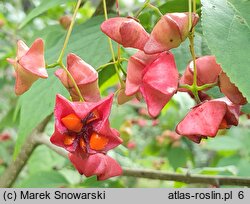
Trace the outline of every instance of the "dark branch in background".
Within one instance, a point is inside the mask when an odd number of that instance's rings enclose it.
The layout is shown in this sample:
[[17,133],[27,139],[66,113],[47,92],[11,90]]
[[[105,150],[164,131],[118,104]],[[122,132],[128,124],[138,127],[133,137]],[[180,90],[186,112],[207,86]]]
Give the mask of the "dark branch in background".
[[35,141],[37,144],[44,145],[45,145],[52,150],[58,154],[66,158],[68,158],[68,154],[67,151],[62,148],[61,148],[57,146],[56,146],[50,142],[49,138],[45,135],[41,135],[43,136],[37,137],[36,136]]
[[80,5],[80,8],[84,6],[86,2],[86,0],[83,0]]
[[52,115],[50,115],[43,121],[39,124],[29,136],[26,140],[25,144],[22,147],[20,152],[15,160],[10,163],[10,164],[1,176],[0,179],[0,188],[6,188],[11,187],[17,178],[19,174],[25,165],[29,158],[32,153],[36,147],[37,146],[37,142],[34,139],[35,137],[43,132],[46,126],[51,118]]
[[[11,187],[16,180],[19,174],[27,162],[32,153],[37,146],[42,144],[45,145],[63,157],[68,158],[67,153],[65,150],[54,145],[49,141],[49,137],[45,136],[43,132],[51,117],[50,115],[35,129],[27,139],[15,161],[12,161],[0,178],[0,187],[2,188]],[[123,168],[123,176],[127,176],[131,177],[151,179],[161,180],[176,181],[186,183],[191,183],[208,184],[217,186],[224,185],[250,186],[250,178],[235,177],[229,176],[217,176],[195,175],[185,174],[169,173],[160,171],[152,170],[144,170]],[[103,5],[101,1],[93,15],[93,16],[102,15],[103,13]],[[115,0],[106,0],[107,6],[109,13],[115,2]],[[28,2],[27,0],[23,0],[24,2]]]
[[[191,184],[189,183],[195,184],[193,183],[200,184],[205,184],[217,186],[224,185],[246,186],[250,186],[250,178],[237,177],[233,176],[215,176],[197,175],[183,174],[173,173],[169,173],[156,170],[143,170],[135,169],[123,168],[123,176],[127,176],[139,178],[153,179],[157,180],[176,181]],[[36,141],[41,144],[45,145],[60,155],[66,158],[67,158],[68,152],[63,149],[52,144],[46,136],[42,136],[44,137],[37,137]]]
[[237,177],[233,176],[214,176],[198,175],[194,175],[186,174],[186,175],[174,173],[169,173],[153,170],[139,170],[123,168],[123,175],[125,176],[129,176],[139,178],[144,178],[161,180],[176,181],[185,183],[190,184],[190,183],[203,184],[208,184],[216,186],[224,185],[239,186],[250,186],[250,178]]
[[[103,4],[101,0],[93,15],[94,16],[103,15],[104,13]],[[112,9],[113,5],[114,5],[116,0],[106,0],[107,10],[107,11],[109,14]]]
[[22,0],[22,6],[25,13],[28,13],[31,9],[32,8],[34,7],[33,2],[32,4],[30,0]]
[[[169,173],[156,170],[145,170],[135,169],[123,168],[123,175],[121,176],[126,176],[138,178],[142,178],[160,180],[172,181],[176,181],[191,184],[189,183],[205,184],[217,186],[223,185],[238,186],[250,186],[250,178],[237,177],[233,176],[217,176],[195,175],[187,174]],[[67,151],[61,148],[54,145],[50,142],[48,137],[40,131],[44,128],[37,129],[30,137],[29,145],[25,144],[23,147],[21,152],[18,156],[16,160],[12,162],[0,179],[0,187],[4,188],[5,187],[10,187],[15,181],[18,175],[30,156],[35,147],[39,145],[45,145],[63,157],[68,158],[68,154]]]

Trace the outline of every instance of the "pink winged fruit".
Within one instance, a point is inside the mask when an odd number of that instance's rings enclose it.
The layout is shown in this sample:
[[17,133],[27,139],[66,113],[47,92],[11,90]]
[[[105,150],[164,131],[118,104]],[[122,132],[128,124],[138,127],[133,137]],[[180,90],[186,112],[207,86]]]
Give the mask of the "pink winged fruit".
[[[189,13],[187,12],[185,13],[169,13],[162,16],[155,26],[152,31],[149,39],[145,45],[143,50],[147,54],[152,54],[159,53],[161,52],[170,50],[170,49],[178,47],[187,37],[189,32]],[[197,24],[199,17],[196,13],[192,13],[192,27],[193,27]]]
[[20,39],[17,43],[17,55],[15,59],[12,59],[8,58],[7,61],[14,66],[16,79],[15,90],[15,94],[20,95],[29,90],[33,83],[40,78],[47,78],[48,76],[47,72],[45,68],[44,49],[44,44],[42,39],[39,38],[34,41],[30,48],[21,40]]
[[108,150],[112,149],[122,143],[122,139],[119,137],[119,133],[114,129],[111,128],[108,120],[112,103],[113,95],[111,95],[104,99],[97,102],[71,102],[62,96],[57,94],[56,100],[55,111],[55,130],[50,140],[54,144],[58,146],[62,147],[68,151],[77,155],[83,158],[90,154],[99,153],[106,153]]
[[[70,73],[74,79],[81,93],[85,100],[85,101],[92,102],[98,101],[102,98],[100,98],[100,94],[98,86],[98,74],[96,70],[90,65],[88,64],[79,57],[76,55],[71,53],[67,57],[67,68]],[[79,101],[79,96],[70,78],[67,74],[65,70],[61,69],[58,69],[55,73],[56,76],[60,79],[64,86],[68,89],[73,101]]]
[[111,177],[118,176],[122,174],[122,170],[119,164],[113,159],[107,155],[98,153],[96,154],[90,155],[87,157],[83,159],[79,157],[74,154],[69,153],[69,158],[70,160],[73,164],[80,174],[84,174],[87,177],[91,176],[96,175],[98,180],[105,180]]
[[187,137],[194,142],[199,143],[202,138],[215,137],[219,129],[230,128],[232,125],[237,126],[240,113],[240,106],[232,103],[229,99],[225,97],[225,98],[216,99],[204,102],[194,107],[176,127],[176,132],[181,135],[183,135]]
[[128,68],[126,84],[125,94],[129,96],[136,94],[141,93],[145,100],[147,104],[149,114],[153,117],[157,116],[166,104],[176,92],[178,84],[178,73],[175,62],[173,54],[169,52],[168,53],[164,53],[152,55],[147,55],[141,51],[139,51],[134,55],[130,57],[128,64]]
[[102,32],[118,43],[124,46],[125,47],[129,47],[136,48],[142,50],[143,50],[144,47],[149,38],[149,35],[141,25],[141,24],[136,21],[136,20],[132,18],[118,17],[114,17],[116,18],[111,18],[105,21],[101,24],[101,28]]

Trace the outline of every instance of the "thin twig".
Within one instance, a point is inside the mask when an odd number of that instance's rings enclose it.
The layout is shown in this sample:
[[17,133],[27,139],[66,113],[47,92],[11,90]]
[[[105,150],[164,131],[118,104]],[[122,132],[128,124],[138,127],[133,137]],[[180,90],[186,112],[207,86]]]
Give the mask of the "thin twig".
[[[112,58],[116,72],[117,75],[120,83],[121,87],[125,87],[125,85],[120,75],[118,67],[116,63],[114,62],[116,62],[115,55],[112,43],[111,38],[108,37],[108,41],[109,45]],[[108,20],[108,14],[106,0],[102,0],[103,4],[103,5],[105,20]]]
[[[231,176],[215,176],[199,175],[185,174],[173,173],[165,172],[157,170],[145,170],[125,168],[123,166],[123,172],[122,176],[126,176],[140,178],[152,179],[157,180],[176,181],[190,184],[191,183],[195,183],[212,185],[219,186],[217,185],[246,186],[250,186],[250,178]],[[66,155],[68,155],[67,151],[61,148],[54,145],[50,142],[48,137],[44,136],[42,137],[37,137],[37,142],[39,142],[39,144],[43,144],[45,145],[62,156],[66,158],[69,157]]]
[[[233,176],[214,176],[200,175],[184,174],[172,173],[164,172],[156,170],[146,170],[123,168],[123,175],[121,176],[125,176],[158,180],[176,181],[186,183],[195,183],[212,185],[216,185],[216,186],[220,185],[243,186],[250,186],[250,178],[237,177]],[[7,169],[4,174],[1,178],[0,187],[9,187],[13,184],[15,180],[25,163],[19,162],[14,161]],[[33,147],[34,147],[40,144],[43,144],[60,155],[66,158],[68,157],[67,151],[61,148],[54,145],[50,142],[48,137],[43,134],[38,134],[35,138],[34,136],[32,142]],[[24,146],[23,151],[29,153],[28,151],[30,148],[26,149],[25,150],[26,146]],[[19,155],[16,161],[20,161]],[[14,170],[20,169],[18,172]]]
[[175,173],[169,173],[156,170],[141,170],[133,169],[123,168],[123,176],[129,176],[139,178],[143,178],[161,180],[176,181],[190,184],[191,183],[208,184],[218,186],[218,184],[220,185],[243,186],[250,186],[250,178],[246,178],[233,176],[216,176],[198,175],[194,175],[190,174],[186,175]]
[[[101,0],[95,11],[93,15],[94,16],[102,15],[104,14],[104,10],[102,1]],[[112,8],[115,3],[116,0],[106,0],[107,11],[109,14]]]
[[29,136],[21,149],[21,150],[16,159],[10,163],[10,164],[1,176],[0,179],[0,188],[7,188],[11,187],[16,180],[19,174],[27,162],[30,156],[36,147],[37,146],[37,142],[34,139],[34,137],[41,134],[44,130],[46,126],[50,120],[52,115],[50,115],[39,124]]
[[59,147],[51,143],[49,139],[46,135],[43,135],[39,137],[35,137],[35,141],[37,144],[41,144],[45,145],[52,150],[62,156],[66,158],[69,157],[66,155],[68,155],[67,151],[62,148]]
[[59,65],[62,61],[67,45],[69,41],[69,39],[71,35],[74,25],[76,18],[77,13],[82,1],[83,0],[78,0],[73,14],[72,20],[70,24],[69,28],[67,32],[63,46],[58,58],[57,62]]
[[[190,52],[192,56],[193,66],[193,77],[192,92],[194,96],[194,98],[197,104],[199,104],[201,101],[199,97],[197,86],[198,86],[197,81],[197,74],[196,57],[194,45],[194,33],[195,29],[193,25],[192,18],[193,15],[192,10],[192,0],[189,0],[189,28],[192,30],[189,30],[189,34],[188,36],[190,43],[189,48],[190,46]],[[196,2],[197,1],[193,0],[193,12],[196,13]]]

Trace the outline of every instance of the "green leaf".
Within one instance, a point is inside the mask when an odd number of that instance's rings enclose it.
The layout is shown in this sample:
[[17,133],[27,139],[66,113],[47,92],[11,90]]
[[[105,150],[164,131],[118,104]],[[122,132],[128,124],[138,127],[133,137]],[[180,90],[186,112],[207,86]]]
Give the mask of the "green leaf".
[[15,119],[14,121],[14,116],[15,108],[11,108],[7,113],[0,121],[0,131],[4,129],[5,128],[10,127],[14,127],[12,126],[16,125],[17,121]]
[[9,150],[13,147],[12,146],[13,141],[9,140],[7,141],[1,141],[0,144],[0,152],[1,164],[0,166],[4,164],[5,162],[5,164],[9,164],[11,161],[12,160],[11,155]]
[[134,117],[134,111],[132,107],[128,105],[124,104],[123,106],[118,106],[120,105],[116,104],[112,106],[112,109],[110,117],[110,123],[113,128],[119,129],[125,120],[129,118]]
[[[189,44],[189,40],[187,39],[177,48],[175,48],[171,50],[173,53],[175,57],[176,64],[179,71],[181,71],[185,70],[189,62],[191,61],[192,57],[190,53]],[[195,34],[195,48],[196,56],[202,56],[210,54],[210,52],[208,48],[207,47],[206,42],[202,34],[201,34],[197,32]]]
[[168,1],[164,4],[159,7],[160,10],[163,14],[173,12],[184,12],[188,11],[188,1],[186,0],[171,0],[169,1]]
[[[250,147],[249,149],[250,143],[250,136],[249,138],[250,133],[250,129],[246,127],[242,126],[244,127],[232,127],[229,132],[230,136],[234,138],[236,140],[240,142],[241,142],[241,148],[240,148],[242,156],[243,154],[248,155],[250,152]],[[243,120],[242,119],[242,124],[244,124]],[[245,124],[247,124],[246,122]]]
[[26,138],[39,123],[50,114],[53,112],[55,101],[55,97],[58,92],[64,95],[68,95],[67,94],[66,90],[60,82],[54,75],[53,70],[49,70],[49,79],[40,79],[34,83],[30,90],[21,96],[19,100],[17,105],[20,109],[20,121],[18,135],[15,147],[14,154],[14,159],[20,151],[22,145],[25,141]]
[[[160,11],[164,14],[166,13],[179,12],[187,12],[188,10],[188,1],[186,0],[168,0],[168,1],[159,7]],[[200,1],[198,0],[196,0],[196,7],[199,8],[200,6]]]
[[[166,3],[161,3],[165,1],[159,1],[158,4],[161,4],[158,8],[163,15],[168,13],[179,12],[187,12],[188,10],[188,1],[186,0],[168,0],[164,2]],[[151,31],[156,23],[160,18],[160,15],[154,11],[150,8],[146,9],[145,10],[145,11],[139,15],[139,21],[148,32],[152,32]],[[196,3],[197,8],[201,7],[200,6],[200,1],[197,0]],[[156,5],[154,6],[157,6],[157,2]]]
[[30,44],[38,37],[44,39],[45,43],[45,54],[46,56],[46,51],[50,49],[55,46],[58,42],[58,39],[64,38],[64,37],[66,34],[66,30],[63,29],[62,26],[58,25],[51,25],[53,26],[48,26],[44,29],[40,31],[34,35],[30,42]]
[[37,147],[33,153],[32,154],[29,160],[27,165],[29,174],[33,175],[34,174],[41,171],[50,171],[54,169],[58,169],[62,167],[64,164],[66,159],[56,153],[48,148],[48,147],[42,145],[42,146]]
[[242,106],[242,107],[241,111],[246,114],[250,114],[250,105],[248,102],[246,105]]
[[215,87],[214,87],[206,91],[207,95],[208,94],[214,98],[220,98],[224,96],[220,91],[219,87],[217,86]]
[[109,94],[109,88],[116,86],[119,81],[118,76],[117,77],[114,65],[109,65],[103,69],[98,73],[99,77],[99,81],[98,82],[101,94],[102,95],[104,96]]
[[109,65],[99,72],[99,80],[98,82],[100,88],[107,80],[108,80],[114,75],[116,74],[115,67],[113,65]]
[[[165,3],[164,3],[158,7],[162,14],[177,12],[187,12],[188,10],[188,1],[186,0],[169,0],[164,2],[167,2]],[[153,28],[157,21],[159,20],[160,16],[156,12],[149,8],[147,10],[139,15],[139,20],[140,22],[147,31],[150,32]],[[197,0],[196,3],[197,8],[200,8],[200,1]],[[159,1],[159,3],[163,3],[161,2]]]
[[229,2],[230,6],[232,6],[236,13],[239,13],[237,14],[241,15],[248,25],[249,27],[250,23],[250,14],[249,16],[250,1],[248,0],[228,0],[228,4]]
[[26,179],[22,180],[17,186],[20,188],[51,188],[60,187],[68,185],[68,181],[64,178],[64,176],[56,171],[39,171],[41,172],[37,172],[34,174],[29,175]]
[[175,170],[179,167],[181,167],[185,166],[188,159],[188,154],[187,150],[177,147],[179,148],[171,148],[168,153],[167,156],[168,159],[170,164]]
[[241,157],[238,155],[230,155],[232,156],[225,157],[223,156],[218,162],[217,166],[219,167],[228,166],[232,165],[237,166],[240,161]]
[[52,8],[61,4],[67,3],[70,0],[55,0],[51,1],[43,0],[40,5],[35,8],[28,14],[19,27],[20,30],[22,28],[33,19],[43,13]]
[[82,182],[81,187],[94,188],[123,188],[124,186],[122,182],[122,181],[115,179],[111,180],[99,181],[97,180],[96,176],[92,176],[92,177],[87,178]]
[[228,166],[211,167],[196,168],[192,169],[184,168],[178,168],[177,171],[178,173],[185,174],[190,173],[191,175],[194,174],[212,175],[236,175],[237,173],[237,168],[235,166],[231,165],[226,165]]
[[232,155],[234,156],[226,157],[222,158],[217,165],[218,166],[234,165],[238,171],[238,176],[243,176],[247,177],[250,176],[250,170],[249,172],[250,165],[250,161],[246,158],[244,158],[238,155]]
[[234,138],[229,136],[221,136],[214,139],[209,139],[205,145],[204,147],[207,149],[217,151],[236,151],[241,149],[242,147],[242,143]]
[[250,71],[249,67],[250,61],[249,55],[250,51],[250,36],[249,15],[250,5],[249,1],[241,0],[222,0],[218,1],[214,0],[202,0],[203,7],[202,8],[202,23],[204,35],[207,41],[209,47],[211,51],[216,57],[218,63],[220,63],[223,69],[227,74],[230,78],[231,81],[237,85],[239,89],[248,100],[250,100],[250,92],[249,85],[250,87],[249,79]]
[[67,179],[68,183],[72,185],[80,183],[82,179],[82,175],[80,174],[79,173],[75,168],[73,169],[71,169],[63,168],[58,171]]
[[245,177],[249,177],[250,175],[250,170],[249,172],[250,166],[250,161],[248,159],[242,158],[238,164],[237,167],[239,172],[238,173],[239,176]]
[[[106,63],[110,61],[111,57],[107,36],[102,33],[100,29],[100,25],[104,20],[103,16],[99,16],[90,19],[90,20],[82,24],[75,26],[71,36],[66,50],[64,59],[66,59],[66,55],[70,53],[74,53],[81,57],[85,61],[90,64],[95,68],[97,68],[101,65]],[[64,36],[60,36],[60,33],[59,36],[54,43],[49,43],[51,46],[47,49],[45,54],[46,60],[48,64],[55,62],[63,45],[64,40]],[[51,40],[50,39],[46,39],[46,43]]]
[[237,170],[235,166],[226,166],[222,167],[208,167],[192,169],[190,173],[193,174],[197,174],[214,175],[223,175],[221,174],[226,175],[224,174],[231,175],[235,175],[237,174]]

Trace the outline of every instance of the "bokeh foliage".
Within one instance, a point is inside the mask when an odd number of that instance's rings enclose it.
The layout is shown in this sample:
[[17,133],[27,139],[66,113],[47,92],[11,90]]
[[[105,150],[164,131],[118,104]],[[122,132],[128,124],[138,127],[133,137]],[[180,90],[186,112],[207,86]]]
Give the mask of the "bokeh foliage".
[[[158,119],[151,119],[146,112],[145,104],[132,101],[120,107],[114,102],[111,117],[111,125],[119,130],[125,143],[109,154],[120,162],[123,167],[147,169],[154,169],[172,172],[186,173],[186,172],[210,175],[229,175],[250,176],[250,137],[249,122],[246,115],[241,116],[239,127],[233,128],[227,131],[221,131],[215,139],[209,139],[198,145],[176,135],[174,131],[176,125],[194,104],[193,100],[187,94],[177,94],[165,107]],[[45,55],[47,64],[53,63],[58,57],[66,32],[59,24],[58,18],[66,14],[71,14],[75,1],[56,0],[51,1],[41,0],[15,0],[11,1],[0,1],[0,20],[5,23],[0,29],[0,161],[0,174],[19,152],[27,136],[36,126],[40,122],[53,111],[55,96],[58,92],[67,97],[67,92],[54,75],[54,70],[49,71],[50,79],[37,81],[29,92],[20,97],[16,97],[13,93],[14,80],[13,73],[13,68],[6,63],[6,57],[15,57],[16,39],[23,39],[29,45],[37,37],[43,38],[45,42]],[[226,29],[226,25],[220,21],[231,23],[230,18],[236,14],[235,27],[242,21],[249,26],[247,11],[243,5],[243,1],[209,1],[204,1],[202,21],[197,25],[195,37],[195,48],[197,56],[212,54],[216,55],[227,73],[234,79],[245,94],[249,98],[249,85],[246,81],[248,66],[247,62],[249,53],[238,48],[242,45],[236,44],[230,45],[233,49],[225,48],[231,41],[220,36],[225,33],[220,29]],[[150,181],[125,177],[114,178],[107,181],[97,182],[95,177],[87,178],[81,177],[67,159],[63,158],[44,146],[39,146],[34,152],[15,184],[16,187],[178,187],[193,186],[177,182]],[[110,61],[111,57],[106,36],[99,29],[103,16],[92,17],[97,5],[96,1],[87,1],[80,9],[76,25],[73,31],[66,53],[74,52],[95,68]],[[113,66],[109,66],[99,73],[99,84],[103,96],[116,90],[118,82]],[[187,0],[170,0],[166,1],[152,1],[163,13],[170,12],[184,12],[188,10]],[[173,50],[178,69],[182,73],[191,58],[188,39],[181,46]],[[150,32],[160,16],[147,8],[139,17],[141,24]],[[134,14],[142,6],[143,2],[135,1],[132,7],[124,1],[120,1],[121,14],[125,16]],[[227,17],[222,11],[208,9],[216,2],[218,9],[227,6],[231,13]],[[122,49],[122,56],[127,58],[136,51],[128,49]],[[49,136],[53,133],[53,118],[45,131]],[[231,67],[235,52],[239,57],[237,62],[233,62],[234,67]],[[197,6],[200,15],[201,2],[197,0]],[[1,140],[5,134],[11,137],[6,140]],[[229,5],[236,9],[240,13],[234,14],[235,11]],[[209,93],[212,95],[217,94],[216,90]],[[233,27],[231,32],[239,32]],[[126,62],[122,65],[126,70]],[[245,111],[250,112],[247,105]],[[214,11],[214,15],[207,15]],[[245,40],[249,40],[249,33]],[[232,51],[227,55],[225,51]],[[112,15],[116,15],[114,11]]]

